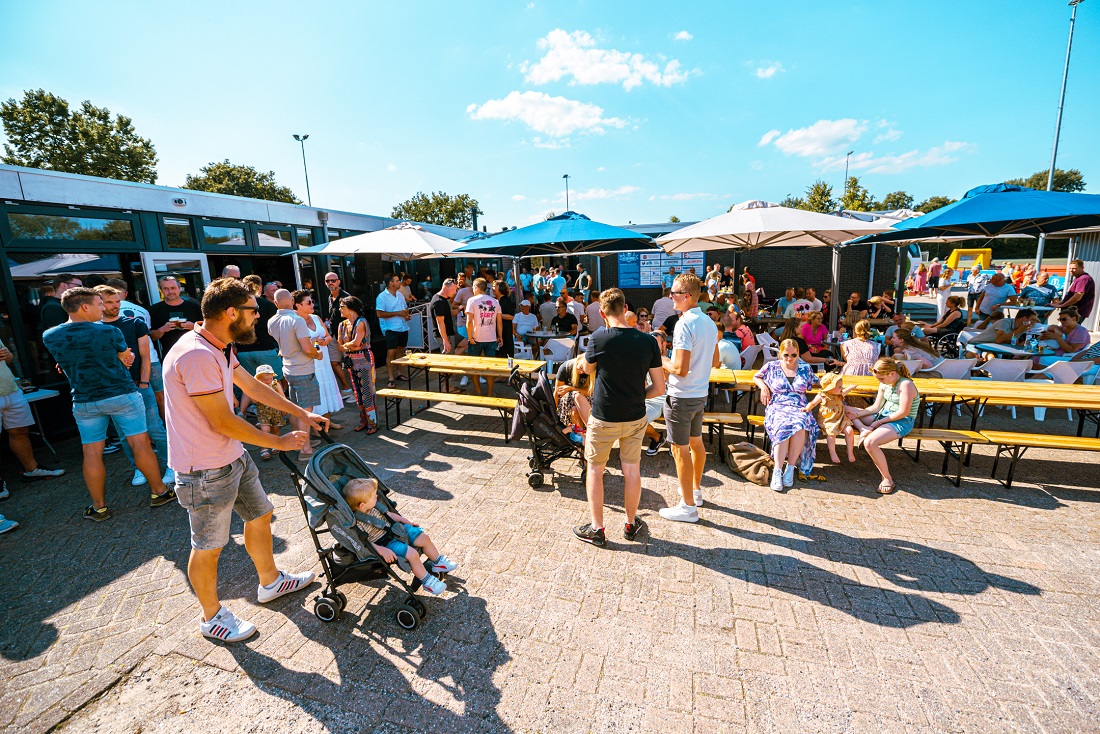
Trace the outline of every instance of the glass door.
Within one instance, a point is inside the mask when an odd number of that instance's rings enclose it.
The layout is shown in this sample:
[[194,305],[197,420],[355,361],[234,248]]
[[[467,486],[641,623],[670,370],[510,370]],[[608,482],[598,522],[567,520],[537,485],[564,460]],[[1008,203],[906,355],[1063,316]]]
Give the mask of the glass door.
[[201,302],[203,292],[210,279],[208,260],[204,253],[192,253],[144,252],[141,257],[145,280],[149,296],[148,301],[150,305],[163,300],[157,283],[160,278],[169,275],[176,277],[180,284],[183,293]]

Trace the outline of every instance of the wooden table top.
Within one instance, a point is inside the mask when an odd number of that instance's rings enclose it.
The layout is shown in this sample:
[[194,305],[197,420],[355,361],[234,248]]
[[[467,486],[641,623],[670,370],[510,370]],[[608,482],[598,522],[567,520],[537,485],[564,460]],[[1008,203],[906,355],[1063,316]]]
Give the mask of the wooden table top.
[[[414,353],[397,359],[392,362],[396,365],[405,365],[418,368],[435,369],[464,370],[476,372],[509,374],[508,358],[428,353]],[[513,359],[513,365],[524,372],[534,372],[544,368],[546,363],[541,360]]]

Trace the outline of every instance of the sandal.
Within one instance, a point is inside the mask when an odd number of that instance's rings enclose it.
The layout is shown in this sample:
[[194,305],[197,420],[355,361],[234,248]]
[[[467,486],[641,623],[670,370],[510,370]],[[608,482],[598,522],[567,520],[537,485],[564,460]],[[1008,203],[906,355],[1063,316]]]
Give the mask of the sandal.
[[407,382],[409,382],[409,378],[406,376],[402,375],[398,375],[395,379],[398,381]]
[[272,453],[271,449],[266,448],[261,451],[260,456],[261,460],[268,460],[272,457]]
[[884,495],[892,494],[896,489],[896,483],[883,481],[880,484],[877,489],[877,493]]
[[809,480],[812,481],[824,482],[828,480],[825,475],[812,474],[805,474],[800,470],[798,470],[797,473],[799,479],[805,481]]
[[387,382],[387,388],[388,388],[392,389],[396,387],[396,382],[391,380]]

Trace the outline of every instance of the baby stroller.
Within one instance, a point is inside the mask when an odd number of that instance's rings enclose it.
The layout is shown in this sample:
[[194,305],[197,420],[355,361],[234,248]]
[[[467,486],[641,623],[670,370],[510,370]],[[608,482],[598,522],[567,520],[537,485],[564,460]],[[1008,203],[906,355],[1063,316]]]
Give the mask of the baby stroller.
[[553,391],[545,372],[539,371],[537,380],[533,384],[521,377],[518,370],[514,370],[508,382],[518,393],[518,400],[509,437],[510,441],[518,440],[526,435],[530,443],[532,453],[529,459],[528,483],[531,488],[541,488],[546,473],[551,470],[554,461],[564,458],[575,458],[580,460],[582,468],[581,483],[585,482],[587,466],[583,456],[583,445],[572,442],[563,432],[568,428],[560,423]]
[[[314,601],[314,614],[320,620],[327,623],[338,620],[347,603],[347,597],[337,589],[340,585],[391,578],[408,593],[395,613],[395,621],[406,630],[416,630],[428,609],[414,594],[422,583],[415,579],[410,585],[382,559],[370,543],[362,542],[355,521],[363,515],[352,510],[342,495],[342,488],[353,478],[374,478],[379,482],[378,500],[387,512],[396,512],[396,505],[389,497],[389,489],[349,446],[337,443],[323,431],[322,437],[330,444],[317,450],[303,471],[283,451],[279,457],[295,477],[294,485],[321,563],[325,586],[323,593]],[[407,572],[411,570],[406,559],[399,556],[396,563]],[[326,534],[335,542],[326,546],[320,538]],[[404,528],[398,525],[393,530],[400,533]]]

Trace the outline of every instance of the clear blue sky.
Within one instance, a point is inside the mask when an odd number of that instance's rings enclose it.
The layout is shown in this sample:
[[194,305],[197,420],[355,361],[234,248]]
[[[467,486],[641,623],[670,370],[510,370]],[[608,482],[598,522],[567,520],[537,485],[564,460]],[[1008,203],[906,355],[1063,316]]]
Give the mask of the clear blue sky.
[[[564,211],[562,174],[571,174],[572,208],[611,223],[705,219],[746,198],[778,200],[820,177],[840,185],[845,151],[852,150],[852,171],[878,196],[903,188],[920,200],[936,193],[958,197],[971,186],[1029,174],[1049,164],[1070,10],[1063,0],[759,2],[455,2],[451,3],[111,2],[4,3],[6,35],[0,50],[0,95],[5,99],[39,86],[77,103],[85,98],[128,116],[158,147],[160,184],[177,185],[207,162],[224,159],[272,171],[305,200],[300,153],[290,134],[305,132],[314,205],[382,215],[420,189],[470,193],[480,201],[490,230],[537,221],[549,210]],[[1058,164],[1082,170],[1092,192],[1100,191],[1100,0],[1080,5]]]

